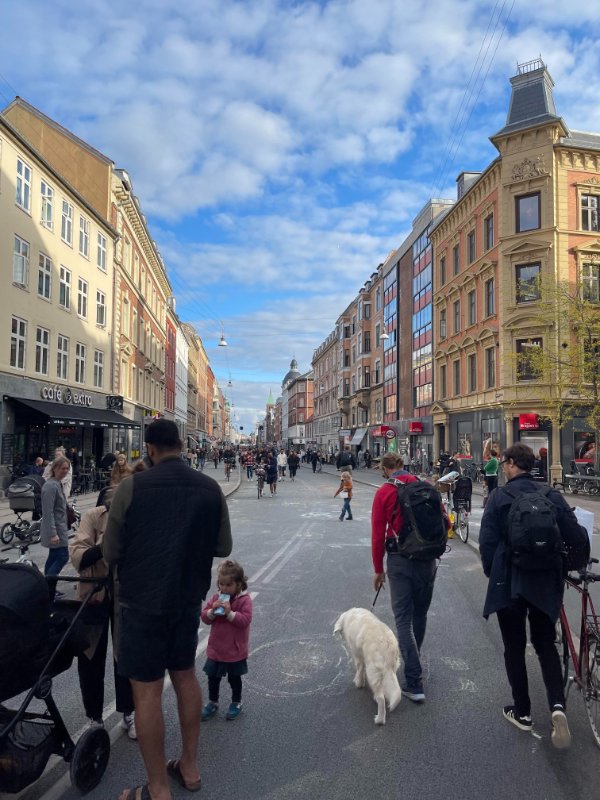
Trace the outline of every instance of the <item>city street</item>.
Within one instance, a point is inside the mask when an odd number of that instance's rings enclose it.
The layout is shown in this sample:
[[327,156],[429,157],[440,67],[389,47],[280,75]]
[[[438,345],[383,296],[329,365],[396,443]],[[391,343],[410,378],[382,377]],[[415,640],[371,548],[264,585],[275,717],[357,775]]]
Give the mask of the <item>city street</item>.
[[[340,479],[331,466],[316,474],[303,464],[295,481],[280,481],[276,497],[257,498],[256,483],[235,472],[227,490],[234,542],[233,555],[245,568],[254,602],[249,673],[243,680],[243,713],[235,722],[224,721],[230,690],[223,680],[219,714],[202,726],[201,751],[202,797],[256,800],[342,800],[369,797],[385,800],[427,798],[517,800],[531,797],[556,800],[598,797],[599,750],[592,736],[581,697],[573,689],[567,709],[574,743],[568,752],[555,752],[550,742],[550,722],[537,659],[528,647],[534,726],[532,734],[521,732],[502,719],[502,706],[511,700],[504,670],[502,648],[496,620],[481,617],[486,587],[476,546],[482,498],[475,494],[469,544],[454,538],[439,567],[423,652],[426,702],[417,706],[404,698],[383,727],[373,725],[376,708],[368,689],[358,690],[352,685],[353,670],[341,643],[331,633],[339,613],[355,605],[370,608],[373,601],[370,543],[370,511],[374,493],[382,478],[376,471],[355,471],[353,521],[338,522],[341,501],[332,497]],[[109,678],[107,685],[105,722],[113,743],[109,766],[101,785],[87,796],[90,800],[109,800],[145,778],[137,745],[122,734]],[[54,758],[43,778],[17,797],[21,800],[73,800],[80,795],[71,787],[65,763]],[[75,667],[55,680],[55,697],[72,735],[85,725]],[[178,757],[179,738],[174,693],[169,685],[163,695],[167,729],[167,757]],[[379,618],[393,627],[388,592],[381,592],[374,611]],[[208,631],[201,627],[197,662],[203,690],[207,681],[202,671]],[[81,510],[95,503],[95,494],[78,501]],[[47,551],[34,548],[35,562],[42,565]],[[183,789],[173,786],[174,798],[189,796]],[[205,473],[224,479],[210,465]],[[583,500],[566,496],[572,505]]]

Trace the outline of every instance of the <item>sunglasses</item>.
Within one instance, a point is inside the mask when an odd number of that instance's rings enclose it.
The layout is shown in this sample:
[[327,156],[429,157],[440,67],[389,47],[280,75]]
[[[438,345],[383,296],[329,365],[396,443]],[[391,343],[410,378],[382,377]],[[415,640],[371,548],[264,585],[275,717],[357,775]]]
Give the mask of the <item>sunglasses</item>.
[[504,465],[504,464],[508,463],[509,459],[503,459],[500,461],[500,465]]

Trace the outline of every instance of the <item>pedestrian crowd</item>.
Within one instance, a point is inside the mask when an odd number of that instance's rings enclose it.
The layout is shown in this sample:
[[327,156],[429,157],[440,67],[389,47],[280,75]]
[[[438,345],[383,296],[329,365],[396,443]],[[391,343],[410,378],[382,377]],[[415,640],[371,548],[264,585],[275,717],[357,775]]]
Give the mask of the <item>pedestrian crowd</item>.
[[[194,454],[184,453],[175,423],[159,419],[145,429],[146,459],[133,467],[121,453],[113,453],[110,484],[95,508],[87,512],[70,542],[66,486],[73,463],[58,449],[42,489],[42,542],[49,550],[44,574],[57,576],[69,558],[81,577],[102,581],[102,588],[87,599],[91,613],[85,619],[88,647],[78,658],[78,673],[83,705],[91,725],[102,726],[108,636],[112,637],[112,668],[117,708],[129,738],[137,739],[148,776],[145,785],[124,789],[118,800],[171,800],[170,779],[191,792],[201,789],[198,753],[200,723],[218,714],[222,678],[227,677],[231,695],[224,718],[233,722],[242,711],[242,678],[248,671],[249,634],[254,610],[243,566],[231,559],[232,541],[227,503],[219,484],[203,471],[207,461],[239,464],[250,481],[256,468],[264,468],[272,496],[276,496],[278,481],[294,478],[302,460],[315,470],[325,457],[317,449],[304,452],[259,448],[241,452],[230,446]],[[555,642],[555,628],[562,602],[565,574],[561,548],[581,553],[582,566],[589,557],[589,538],[561,494],[533,479],[534,453],[520,442],[505,449],[500,458],[492,448],[485,473],[489,493],[481,524],[479,546],[484,573],[489,581],[482,615],[497,617],[504,648],[504,662],[513,700],[501,709],[505,719],[522,731],[532,731],[533,721],[526,662],[527,622],[546,688],[553,744],[561,750],[570,746],[571,737],[566,714],[563,673]],[[421,656],[440,558],[445,550],[450,521],[435,487],[406,469],[402,456],[386,452],[379,465],[385,481],[374,495],[371,518],[371,546],[376,594],[387,584],[403,663],[402,693],[415,704],[425,702],[426,692]],[[176,756],[167,758],[161,697],[167,671],[176,692],[182,747]],[[353,474],[359,462],[346,446],[334,458],[341,479],[333,497],[343,500],[338,520],[352,520]],[[210,627],[204,671],[208,681],[208,700],[204,704],[195,668],[199,621]],[[217,592],[206,602],[214,558],[224,558],[217,570]],[[444,453],[438,467],[447,474],[460,466],[457,459]],[[89,584],[79,584],[79,599],[85,599]],[[501,467],[507,482],[498,488],[498,471]],[[370,467],[366,450],[360,461]],[[534,537],[537,548],[525,546]]]

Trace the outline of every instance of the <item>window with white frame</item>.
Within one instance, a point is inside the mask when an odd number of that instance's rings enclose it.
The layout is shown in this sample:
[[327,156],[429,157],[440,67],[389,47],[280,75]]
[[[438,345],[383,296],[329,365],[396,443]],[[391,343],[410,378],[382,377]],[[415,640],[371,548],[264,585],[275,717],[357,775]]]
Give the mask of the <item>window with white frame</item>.
[[62,266],[61,265],[59,274],[60,278],[59,283],[59,305],[66,309],[70,309],[71,301],[71,271]]
[[46,375],[48,374],[49,353],[49,344],[50,334],[49,330],[41,327],[36,327],[36,334],[35,359],[35,372],[39,374]]
[[69,343],[69,338],[59,334],[57,340],[57,378],[67,380],[68,378]]
[[97,289],[96,294],[96,324],[102,326],[106,326],[106,294]]
[[28,278],[29,256],[29,243],[15,235],[14,238],[13,265],[13,282],[21,286],[27,286]]
[[86,353],[86,345],[78,342],[76,344],[75,367],[75,382],[81,384],[85,383]]
[[73,226],[73,206],[67,201],[63,199],[62,203],[61,226],[61,237],[68,245],[72,246]]
[[22,159],[17,159],[16,194],[16,204],[26,211],[30,212],[31,202],[31,181],[32,173],[31,169]]
[[50,258],[42,253],[39,254],[38,275],[38,296],[48,300],[52,299],[51,297],[52,262]]
[[50,230],[54,229],[53,228],[54,191],[54,189],[42,179],[40,184],[41,206],[41,224]]
[[106,271],[107,267],[107,239],[103,234],[99,233],[97,235],[97,265],[101,270]]
[[11,339],[10,362],[10,366],[19,369],[24,369],[25,365],[27,322],[20,318],[13,316],[11,323]]
[[583,194],[581,197],[581,226],[583,231],[600,231],[598,214],[599,204],[599,196],[595,195]]
[[96,350],[95,349],[94,354],[94,387],[99,388],[103,388],[104,355],[103,351]]
[[88,308],[88,283],[79,277],[78,282],[77,305],[77,312],[80,317],[87,318]]
[[581,264],[580,275],[581,289],[583,299],[592,302],[596,303],[600,302],[600,264]]
[[80,254],[89,259],[89,233],[90,225],[89,220],[82,216],[80,216],[79,235],[79,250]]

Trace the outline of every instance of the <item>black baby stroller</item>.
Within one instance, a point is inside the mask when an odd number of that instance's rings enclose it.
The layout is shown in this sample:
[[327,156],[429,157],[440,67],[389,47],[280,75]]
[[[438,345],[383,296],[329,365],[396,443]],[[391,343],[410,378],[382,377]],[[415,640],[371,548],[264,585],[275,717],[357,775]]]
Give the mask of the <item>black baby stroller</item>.
[[461,476],[455,481],[452,493],[453,508],[456,512],[462,504],[470,514],[471,510],[471,503],[473,486],[471,477]]
[[[90,597],[104,585],[95,580],[84,602],[51,602],[56,586],[56,578],[46,579],[36,567],[16,563],[0,564],[0,792],[17,793],[37,780],[42,774],[51,755],[59,755],[69,764],[72,784],[83,793],[92,790],[101,780],[109,760],[110,744],[108,733],[100,726],[88,728],[75,744],[69,735],[52,695],[52,678],[70,668],[74,657],[84,651],[88,644],[83,632],[82,617]],[[27,693],[17,710],[7,708],[2,703],[23,693]],[[47,709],[42,712],[27,711],[33,700],[43,701]],[[60,580],[85,580],[76,578],[60,578]]]
[[42,514],[41,493],[42,487],[45,482],[42,476],[34,474],[18,478],[7,488],[6,493],[9,503],[10,509],[16,513],[17,520],[13,522],[8,522],[3,525],[0,531],[0,539],[5,544],[9,544],[15,536],[22,540],[29,532],[31,521],[22,517],[25,512],[32,512],[32,521],[40,520]]

